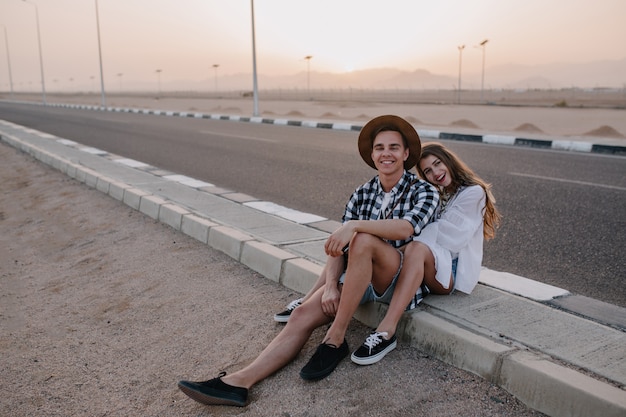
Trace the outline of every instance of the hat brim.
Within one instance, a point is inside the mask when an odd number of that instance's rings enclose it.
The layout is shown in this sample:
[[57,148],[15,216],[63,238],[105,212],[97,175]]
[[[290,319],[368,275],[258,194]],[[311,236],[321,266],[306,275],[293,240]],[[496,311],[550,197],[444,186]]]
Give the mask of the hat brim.
[[383,128],[389,127],[400,132],[406,140],[409,150],[409,155],[407,159],[404,163],[405,170],[409,170],[417,164],[421,154],[421,142],[418,133],[412,125],[404,119],[398,116],[392,115],[382,115],[371,120],[361,129],[358,140],[359,151],[363,160],[370,166],[376,170],[376,167],[371,155],[373,146],[374,135]]

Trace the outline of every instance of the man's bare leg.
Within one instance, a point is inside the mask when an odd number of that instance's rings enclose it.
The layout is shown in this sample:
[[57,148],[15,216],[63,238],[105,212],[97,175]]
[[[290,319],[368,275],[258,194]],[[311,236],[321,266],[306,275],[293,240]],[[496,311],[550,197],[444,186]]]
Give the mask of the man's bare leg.
[[400,265],[400,255],[396,249],[376,236],[359,233],[351,241],[347,270],[337,314],[323,341],[325,343],[339,346],[343,343],[348,326],[361,300],[366,289],[371,282],[375,290],[380,293],[384,292],[391,283]]
[[309,300],[295,310],[284,328],[270,343],[252,363],[240,370],[222,377],[222,381],[233,386],[249,388],[256,383],[266,378],[286,365],[296,357],[309,338],[312,332],[318,327],[328,323],[332,319],[323,314],[321,307],[321,297],[324,291],[323,287],[313,293]]

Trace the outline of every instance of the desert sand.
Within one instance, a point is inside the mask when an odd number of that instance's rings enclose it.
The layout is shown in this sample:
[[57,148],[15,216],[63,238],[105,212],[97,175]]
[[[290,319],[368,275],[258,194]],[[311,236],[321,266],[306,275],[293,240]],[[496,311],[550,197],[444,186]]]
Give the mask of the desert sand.
[[[446,92],[446,99],[438,101],[436,97],[414,97],[412,103],[402,94],[391,95],[353,96],[337,93],[321,93],[312,100],[277,92],[259,92],[258,113],[262,117],[327,121],[349,121],[363,123],[380,114],[395,114],[405,118],[419,128],[476,134],[499,134],[520,137],[544,139],[582,140],[605,145],[626,146],[626,97],[619,94],[607,98],[599,94],[589,93],[575,102],[577,106],[561,106],[565,99],[550,92],[531,91],[524,95],[520,93],[502,103],[482,104],[454,104],[449,98],[453,92]],[[216,97],[191,93],[170,93],[159,96],[143,93],[139,94],[110,94],[105,97],[105,104],[110,107],[170,110],[216,114],[252,116],[254,109],[253,98],[232,94]],[[47,102],[98,106],[103,102],[100,94],[47,94]],[[41,103],[42,94],[16,94],[14,99]],[[0,98],[8,99],[6,94]]]

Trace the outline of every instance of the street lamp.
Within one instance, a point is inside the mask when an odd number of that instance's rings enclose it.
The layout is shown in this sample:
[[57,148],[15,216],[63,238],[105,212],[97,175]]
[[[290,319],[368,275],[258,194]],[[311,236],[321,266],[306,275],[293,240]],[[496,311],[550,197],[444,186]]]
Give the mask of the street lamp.
[[122,79],[123,73],[118,73],[117,75],[119,79],[119,90],[121,94],[122,91]]
[[489,39],[486,39],[479,44],[482,48],[483,53],[482,54],[482,71],[481,92],[481,102],[483,102],[484,92],[484,84],[485,64],[485,45],[487,44],[488,40]]
[[161,69],[158,69],[155,71],[157,75],[158,89],[158,96],[162,95],[161,94],[161,82],[160,75],[162,71]]
[[310,60],[311,60],[313,56],[309,55],[307,56],[304,57],[304,58],[307,62],[307,92],[310,99]]
[[100,30],[99,21],[99,17],[98,0],[95,0],[96,15],[97,29],[98,42],[99,60],[100,67],[101,89],[101,106],[106,108],[106,102],[104,82],[103,69],[102,54],[101,49]]
[[463,50],[465,47],[465,45],[460,45],[459,47],[458,45],[459,55],[459,63],[458,84],[458,94],[457,101],[459,105],[461,102],[461,84],[462,64],[462,54]]
[[44,70],[42,52],[40,30],[38,11],[38,8],[36,4],[28,1],[27,0],[23,0],[24,2],[32,5],[35,7],[36,15],[37,30],[38,40],[39,53],[40,67],[41,77],[42,93],[42,97],[43,103],[45,106],[46,102],[45,79],[44,74]]
[[214,78],[215,92],[217,96],[217,89],[218,91],[217,82],[217,73],[219,65],[220,64],[213,64],[214,72]]
[[9,80],[10,86],[11,98],[13,98],[13,92],[14,92],[13,88],[13,84],[11,66],[9,48],[8,38],[6,26],[3,26],[4,28],[5,39],[8,68]]
[[258,93],[257,78],[256,57],[255,34],[255,29],[254,6],[254,0],[251,0],[251,7],[252,29],[252,41],[253,63],[253,116],[257,117],[259,116],[258,103]]

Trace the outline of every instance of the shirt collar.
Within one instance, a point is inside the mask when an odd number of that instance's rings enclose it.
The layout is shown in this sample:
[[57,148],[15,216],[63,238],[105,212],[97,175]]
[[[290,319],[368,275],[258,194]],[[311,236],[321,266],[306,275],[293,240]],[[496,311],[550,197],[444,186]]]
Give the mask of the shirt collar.
[[[406,187],[410,185],[411,181],[412,181],[411,174],[405,170],[401,178],[391,190],[390,192],[392,196],[395,196],[402,193]],[[377,194],[383,194],[384,192],[382,185],[381,185],[379,176],[376,176],[376,182],[375,182],[377,190],[376,189]]]

